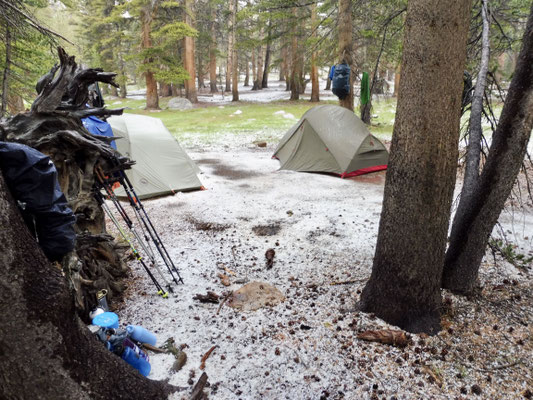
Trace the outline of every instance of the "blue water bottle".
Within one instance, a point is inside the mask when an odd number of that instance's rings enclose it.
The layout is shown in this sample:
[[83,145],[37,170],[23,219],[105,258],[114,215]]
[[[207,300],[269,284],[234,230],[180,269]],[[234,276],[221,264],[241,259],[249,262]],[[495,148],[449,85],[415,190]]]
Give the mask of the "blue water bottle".
[[124,346],[124,349],[121,357],[129,364],[135,368],[144,376],[148,376],[151,370],[151,366],[149,362],[145,358],[140,355],[141,350],[137,346],[138,352],[134,349],[128,346]]
[[146,329],[141,326],[133,325],[128,325],[126,328],[129,337],[136,341],[142,343],[146,343],[155,346],[157,341],[156,337],[153,333]]

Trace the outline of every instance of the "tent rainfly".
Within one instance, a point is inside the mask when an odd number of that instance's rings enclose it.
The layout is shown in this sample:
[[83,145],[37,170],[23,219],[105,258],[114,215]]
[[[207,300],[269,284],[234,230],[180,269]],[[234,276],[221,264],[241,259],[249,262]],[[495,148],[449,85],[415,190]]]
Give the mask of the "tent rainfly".
[[388,161],[388,153],[384,145],[374,136],[369,132],[366,126],[351,110],[335,105],[321,105],[309,109],[295,125],[284,135],[272,157],[280,160],[280,169],[307,172],[320,172],[337,174],[343,178],[355,176],[386,169]]
[[[160,119],[141,115],[129,114],[110,117],[108,121],[116,138],[117,150],[123,155],[128,157],[136,162],[131,169],[125,172],[131,181],[140,199],[149,198],[181,191],[188,191],[204,188],[197,176],[199,169],[169,132]],[[118,196],[126,196],[120,187],[116,192]]]

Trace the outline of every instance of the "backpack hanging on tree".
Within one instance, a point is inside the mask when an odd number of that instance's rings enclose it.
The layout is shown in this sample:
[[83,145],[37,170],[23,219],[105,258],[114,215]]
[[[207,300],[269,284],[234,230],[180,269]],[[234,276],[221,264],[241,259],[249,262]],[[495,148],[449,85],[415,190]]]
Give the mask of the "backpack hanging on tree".
[[343,99],[350,94],[350,69],[349,65],[343,62],[343,63],[336,65],[334,70],[332,82],[332,91],[339,99]]

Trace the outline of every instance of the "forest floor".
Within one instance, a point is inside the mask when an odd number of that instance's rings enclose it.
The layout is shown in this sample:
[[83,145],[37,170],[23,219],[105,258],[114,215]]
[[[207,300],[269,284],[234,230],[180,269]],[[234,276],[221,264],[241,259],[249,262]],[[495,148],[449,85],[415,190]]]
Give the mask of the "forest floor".
[[[533,316],[531,310],[533,294],[531,265],[518,268],[488,253],[481,267],[481,286],[476,297],[467,299],[444,292],[443,329],[437,336],[412,335],[406,348],[362,341],[356,338],[359,332],[378,329],[397,329],[372,316],[357,311],[359,296],[371,271],[382,201],[385,171],[344,180],[333,176],[278,170],[280,163],[270,158],[277,142],[273,140],[263,149],[256,146],[253,135],[222,136],[217,140],[202,144],[185,134],[182,145],[201,169],[200,180],[207,189],[143,202],[185,280],[167,300],[155,295],[149,279],[137,264],[131,263],[133,272],[126,302],[117,309],[122,325],[138,324],[156,333],[159,346],[170,338],[183,346],[188,358],[181,371],[173,372],[174,356],[167,354],[149,354],[152,366],[151,379],[165,380],[184,389],[172,395],[171,399],[188,398],[192,385],[201,375],[201,359],[208,350],[216,346],[204,365],[210,384],[205,390],[211,399],[508,399],[531,398],[533,389]],[[238,311],[226,305],[202,303],[192,297],[212,291],[223,297],[250,282],[263,282],[275,286],[286,297],[282,303],[247,312]],[[533,255],[533,211],[502,213],[500,232],[516,245],[514,253]],[[265,251],[275,249],[273,268],[266,269]],[[229,277],[230,286],[222,285],[220,274]],[[273,139],[280,139],[284,131],[271,131]]]

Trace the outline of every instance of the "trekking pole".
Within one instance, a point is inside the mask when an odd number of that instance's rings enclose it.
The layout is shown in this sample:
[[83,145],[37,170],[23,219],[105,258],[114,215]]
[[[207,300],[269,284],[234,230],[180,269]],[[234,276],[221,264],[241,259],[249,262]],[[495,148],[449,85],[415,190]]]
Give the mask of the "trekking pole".
[[[149,243],[149,240],[145,234],[146,244],[143,240],[141,236],[137,231],[132,221],[121,204],[105,176],[103,171],[99,167],[95,169],[99,183],[106,192],[107,195],[113,203],[124,220],[129,229],[134,235],[138,243],[140,244],[144,251],[151,260],[152,265],[155,267],[161,277],[165,282],[169,291],[173,293],[173,290],[169,282],[167,281],[159,267]],[[175,283],[178,284],[178,282],[171,272],[170,268],[169,271]]]
[[180,274],[169,255],[167,250],[149,217],[142,203],[138,197],[129,179],[123,170],[119,170],[119,183],[121,183],[126,193],[131,205],[137,213],[138,217],[140,218],[151,237],[156,247],[168,268],[172,267],[179,279],[181,283],[184,283]]
[[124,239],[129,245],[132,252],[137,260],[142,265],[156,287],[158,296],[159,294],[164,298],[168,298],[168,292],[165,292],[160,284],[151,272],[144,262],[141,256],[127,236],[116,219],[107,205],[100,192],[96,191],[95,193],[95,197],[98,203],[103,209],[104,211],[112,221],[119,231],[121,235]]

